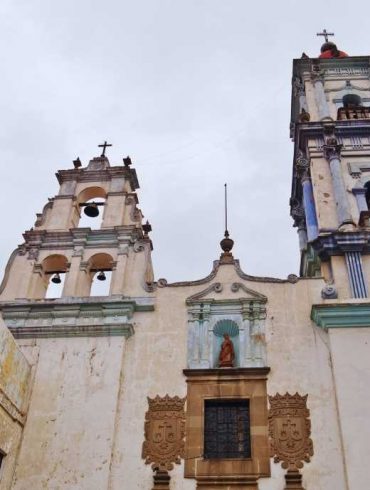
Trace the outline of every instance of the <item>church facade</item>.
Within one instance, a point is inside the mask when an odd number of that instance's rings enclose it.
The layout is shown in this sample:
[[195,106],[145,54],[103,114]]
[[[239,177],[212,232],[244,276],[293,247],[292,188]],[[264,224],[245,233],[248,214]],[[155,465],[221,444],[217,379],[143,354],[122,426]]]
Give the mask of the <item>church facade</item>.
[[[291,203],[291,215],[297,228],[301,253],[300,275],[282,279],[248,276],[232,253],[232,241],[226,232],[221,244],[221,253],[204,279],[174,283],[155,278],[151,261],[151,228],[138,209],[138,177],[128,156],[122,165],[112,166],[104,152],[84,166],[76,159],[72,168],[58,171],[59,193],[46,204],[32,229],[24,233],[24,242],[11,254],[0,289],[1,334],[0,367],[0,488],[18,490],[40,489],[133,490],[257,489],[358,490],[369,486],[367,415],[370,411],[370,221],[370,62],[368,57],[350,57],[325,42],[320,58],[303,57],[293,61],[291,134],[294,144]],[[83,224],[81,215],[102,216],[100,228]],[[107,285],[105,293],[96,295],[94,288],[98,280]],[[57,297],[50,297],[50,285],[61,288]]]

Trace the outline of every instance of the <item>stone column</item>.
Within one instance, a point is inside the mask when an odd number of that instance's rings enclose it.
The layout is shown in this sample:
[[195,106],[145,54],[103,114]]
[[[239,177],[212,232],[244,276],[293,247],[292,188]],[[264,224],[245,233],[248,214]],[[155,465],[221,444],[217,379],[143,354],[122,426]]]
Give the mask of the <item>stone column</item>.
[[128,246],[120,246],[119,250],[118,250],[116,266],[112,272],[112,277],[110,289],[110,295],[120,295],[124,294],[125,273],[127,264],[129,250],[128,252]]
[[80,272],[80,266],[83,250],[78,250],[72,255],[69,269],[66,274],[62,295],[62,297],[71,296],[80,296],[79,292],[77,291],[78,287],[78,283]]
[[[310,168],[309,161],[302,151],[299,151],[298,156],[296,159],[297,176],[301,179],[303,196],[303,212],[300,210],[299,218],[305,217],[306,225],[307,240],[301,231],[300,242],[300,246],[305,246],[307,241],[312,241],[318,237],[318,223],[311,179],[310,176]],[[292,209],[292,213],[298,211],[299,203]]]
[[350,212],[347,194],[343,178],[340,157],[340,153],[342,145],[337,144],[336,138],[328,138],[329,142],[323,146],[325,157],[329,163],[333,185],[334,195],[336,203],[339,227],[346,224],[353,224],[352,218]]
[[303,200],[305,212],[306,220],[307,237],[308,241],[312,241],[317,238],[318,234],[318,225],[313,192],[312,183],[308,173],[306,171],[302,177]]
[[298,202],[296,202],[291,204],[291,215],[294,220],[294,227],[297,227],[299,242],[300,252],[306,250],[308,238],[307,237],[306,221],[305,216],[305,212],[303,204]]
[[306,250],[307,246],[308,237],[307,236],[306,224],[305,224],[304,220],[301,220],[298,224],[298,231],[299,243],[300,251]]
[[199,338],[199,311],[189,311],[188,326],[188,333],[187,356],[187,362],[188,368],[193,369],[199,368],[200,359]]
[[209,333],[209,324],[210,322],[209,313],[204,311],[201,313],[202,317],[199,321],[199,343],[200,359],[200,363],[199,367],[208,369],[217,366],[212,366],[212,359],[210,359]]
[[312,73],[312,79],[314,87],[314,91],[318,114],[320,120],[331,119],[329,108],[324,89],[324,81],[319,71],[315,71],[317,72]]

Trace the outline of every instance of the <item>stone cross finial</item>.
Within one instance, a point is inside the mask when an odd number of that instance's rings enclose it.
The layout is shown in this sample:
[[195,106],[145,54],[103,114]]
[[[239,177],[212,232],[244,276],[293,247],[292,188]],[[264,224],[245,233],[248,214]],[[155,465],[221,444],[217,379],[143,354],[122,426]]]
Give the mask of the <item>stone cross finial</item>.
[[324,36],[325,38],[325,42],[328,42],[328,36],[334,36],[334,33],[330,33],[325,30],[327,29],[323,29],[323,32],[321,33],[317,33],[317,36]]
[[108,144],[106,141],[102,144],[98,145],[98,147],[102,147],[103,149],[101,156],[102,157],[106,156],[105,155],[105,152],[107,147],[111,147],[112,145],[113,144]]

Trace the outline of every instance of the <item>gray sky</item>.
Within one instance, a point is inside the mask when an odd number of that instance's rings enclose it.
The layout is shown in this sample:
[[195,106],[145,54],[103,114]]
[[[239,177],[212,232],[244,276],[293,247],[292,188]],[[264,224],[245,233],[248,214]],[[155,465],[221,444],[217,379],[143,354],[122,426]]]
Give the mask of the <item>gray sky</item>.
[[229,182],[229,230],[235,242],[234,252],[247,274],[285,277],[290,273],[298,273],[299,261],[297,236],[290,217],[288,203],[290,192],[293,145],[289,139],[291,61],[304,51],[311,56],[318,56],[322,39],[315,35],[324,28],[335,32],[338,47],[351,55],[367,55],[369,43],[368,24],[370,5],[369,1],[357,1],[355,7],[347,1],[281,1],[249,2],[245,0],[108,0],[104,1],[70,0],[57,1],[3,0],[0,4],[0,58],[2,69],[0,84],[1,125],[0,144],[2,171],[2,239],[0,245],[0,269],[4,267],[12,250],[22,241],[21,232],[34,226],[35,214],[59,190],[54,175],[58,169],[72,168],[72,160],[79,156],[84,164],[99,153],[97,145],[106,139],[114,145],[108,152],[111,165],[122,164],[122,156],[130,155],[138,174],[140,206],[153,227],[155,278],[164,277],[171,281],[201,278],[210,272],[213,260],[219,257],[219,242],[223,234],[223,183]]

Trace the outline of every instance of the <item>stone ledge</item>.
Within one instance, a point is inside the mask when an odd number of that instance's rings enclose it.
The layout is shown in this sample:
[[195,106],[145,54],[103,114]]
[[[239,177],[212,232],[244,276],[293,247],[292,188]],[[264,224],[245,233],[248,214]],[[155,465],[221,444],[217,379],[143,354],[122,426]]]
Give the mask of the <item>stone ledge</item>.
[[341,303],[334,304],[320,304],[312,306],[311,314],[311,318],[317,326],[325,329],[332,328],[347,328],[370,327],[370,303],[359,303],[345,304]]
[[13,336],[18,339],[41,338],[55,338],[78,337],[95,337],[122,336],[128,338],[134,334],[134,327],[130,324],[123,324],[119,325],[110,325],[68,326],[36,327],[29,326],[27,327],[8,327]]
[[140,298],[121,298],[95,297],[91,298],[63,298],[55,300],[22,300],[0,303],[0,310],[5,323],[15,338],[79,337],[116,336],[130,337],[134,334],[133,317],[136,311],[144,312],[154,310],[154,299],[146,297]]
[[254,378],[265,379],[270,371],[270,367],[248,367],[244,368],[223,368],[201,369],[184,369],[183,374],[189,378],[202,378],[203,380],[208,378],[212,379],[219,378],[225,379],[229,378],[233,380],[237,378],[242,379],[246,377],[250,379]]

